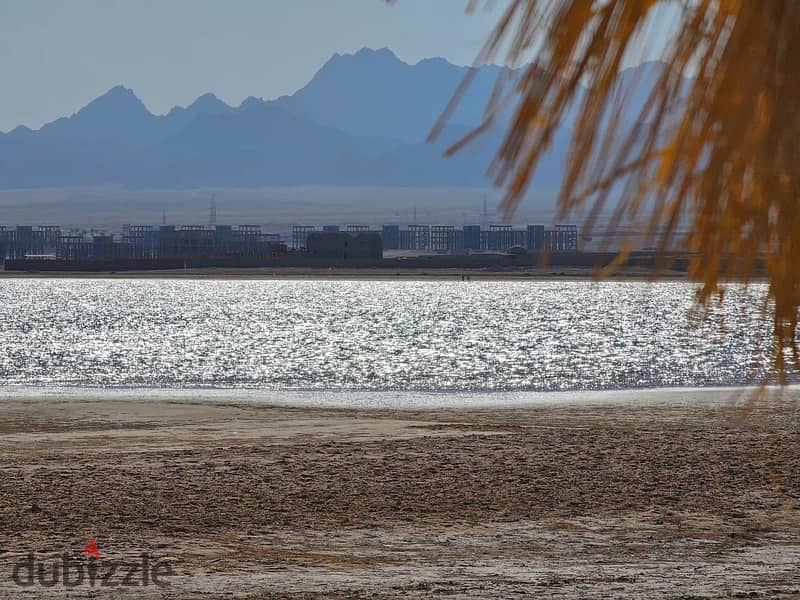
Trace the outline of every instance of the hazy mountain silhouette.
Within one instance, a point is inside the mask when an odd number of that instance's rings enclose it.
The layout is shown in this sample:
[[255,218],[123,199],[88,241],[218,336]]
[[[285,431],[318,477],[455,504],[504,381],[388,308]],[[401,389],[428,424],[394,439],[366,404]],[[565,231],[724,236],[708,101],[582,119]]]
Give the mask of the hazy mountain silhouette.
[[[133,187],[158,187],[308,185],[473,186],[487,186],[491,181],[485,176],[502,134],[502,124],[451,159],[442,158],[443,149],[478,124],[501,69],[496,66],[482,66],[439,141],[427,145],[426,137],[468,70],[441,59],[428,59],[411,66],[401,61],[390,50],[362,50],[352,55],[334,55],[300,91],[271,101],[249,97],[238,107],[230,107],[212,94],[204,94],[187,107],[175,107],[167,115],[154,116],[131,90],[117,85],[70,117],[61,118],[35,131],[22,127],[0,136],[0,188],[51,187],[82,185],[117,184]],[[571,130],[568,122],[556,137],[553,151],[545,158],[533,184],[553,188],[560,182]],[[634,80],[635,72],[622,73],[621,81]],[[649,78],[658,65],[642,66]]]
[[360,165],[366,165],[384,150],[386,142],[350,136],[334,128],[326,127],[284,111],[273,105],[264,103],[245,107],[228,113],[204,113],[196,118],[186,127],[160,144],[143,164],[146,169],[132,185],[142,180],[153,186],[202,186],[317,185],[340,185],[359,177]]
[[59,119],[44,126],[37,131],[19,129],[0,137],[0,187],[48,187],[53,186],[118,183],[123,175],[121,164],[135,161],[139,154],[159,141],[159,118],[151,114],[131,90],[118,86],[91,102],[71,117]]
[[[293,95],[276,99],[275,104],[293,113],[342,130],[356,136],[380,136],[412,143],[423,142],[469,70],[464,67],[455,66],[440,58],[428,59],[412,65],[402,62],[388,49],[375,50],[363,49],[353,55],[334,55],[317,73],[308,84]],[[479,122],[501,69],[496,66],[484,66],[480,71],[452,118],[452,123],[473,125]]]
[[168,114],[160,118],[164,133],[172,134],[177,132],[182,128],[188,125],[199,116],[204,115],[221,115],[230,113],[235,110],[220,100],[212,93],[207,93],[197,98],[191,105],[184,107],[175,107],[170,110]]

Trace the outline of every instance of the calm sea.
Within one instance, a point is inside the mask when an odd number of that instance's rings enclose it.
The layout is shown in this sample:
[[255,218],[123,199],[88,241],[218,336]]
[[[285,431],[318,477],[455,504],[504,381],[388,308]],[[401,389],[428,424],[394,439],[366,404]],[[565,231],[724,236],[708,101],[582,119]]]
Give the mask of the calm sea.
[[705,318],[693,311],[694,286],[685,283],[497,282],[85,280],[0,280],[0,380],[7,390],[17,386],[144,387],[169,390],[199,388],[327,392],[362,390],[437,392],[551,391],[739,385],[760,378],[769,353],[769,319],[760,312],[765,288],[736,289]]

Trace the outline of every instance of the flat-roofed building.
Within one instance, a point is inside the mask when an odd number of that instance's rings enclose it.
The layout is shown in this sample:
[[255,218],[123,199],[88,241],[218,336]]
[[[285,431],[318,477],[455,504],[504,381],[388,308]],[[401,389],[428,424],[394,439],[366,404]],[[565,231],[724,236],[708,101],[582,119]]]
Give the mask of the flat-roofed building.
[[383,242],[383,248],[387,250],[398,250],[400,246],[400,230],[399,225],[382,225],[381,235]]
[[459,233],[454,226],[438,225],[433,225],[430,231],[430,249],[435,252],[440,253],[455,253],[461,250],[459,242],[463,241],[463,237],[456,235]]
[[380,235],[373,232],[358,233],[338,232],[313,232],[308,235],[307,242],[307,249],[310,256],[316,258],[339,259],[345,260],[350,259],[381,259],[383,252],[383,243]]
[[528,225],[526,232],[526,246],[529,251],[542,251],[544,248],[544,235],[545,229],[543,225]]
[[481,225],[463,225],[463,246],[464,250],[477,252],[481,250]]
[[487,240],[487,249],[491,251],[504,251],[515,245],[514,233],[512,225],[503,224],[501,225],[490,225]]
[[293,249],[303,249],[307,247],[306,243],[308,235],[316,230],[313,225],[292,225],[292,234],[291,243]]

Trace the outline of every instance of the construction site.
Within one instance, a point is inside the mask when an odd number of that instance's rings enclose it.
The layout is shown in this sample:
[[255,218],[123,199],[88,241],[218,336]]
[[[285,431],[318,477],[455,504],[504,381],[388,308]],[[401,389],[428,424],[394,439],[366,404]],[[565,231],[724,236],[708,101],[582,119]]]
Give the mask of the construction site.
[[0,227],[0,257],[6,271],[85,271],[170,269],[215,267],[244,268],[271,266],[331,266],[345,260],[350,267],[399,264],[407,267],[420,261],[426,266],[443,265],[450,267],[474,264],[486,269],[512,255],[520,263],[532,262],[537,254],[576,258],[580,253],[578,229],[576,225],[530,225],[520,228],[502,224],[484,228],[480,225],[455,225],[385,224],[378,227],[358,224],[340,225],[293,224],[284,231],[265,232],[260,225],[214,225],[123,225],[118,232],[66,229],[56,225]]

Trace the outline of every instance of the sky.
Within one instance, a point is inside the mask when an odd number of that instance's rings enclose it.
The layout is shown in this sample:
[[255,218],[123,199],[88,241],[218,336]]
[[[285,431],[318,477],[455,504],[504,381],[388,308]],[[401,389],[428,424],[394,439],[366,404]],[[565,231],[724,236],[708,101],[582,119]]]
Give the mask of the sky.
[[229,104],[237,105],[249,95],[269,99],[292,93],[304,85],[333,53],[352,53],[363,47],[392,49],[403,61],[413,63],[428,57],[441,56],[456,64],[471,64],[508,0],[489,2],[471,14],[465,14],[467,0],[400,0],[390,5],[382,0],[0,0],[0,68],[3,84],[0,96],[0,132],[23,124],[34,129],[61,116],[68,116],[115,85],[129,86],[153,113],[164,114],[175,105],[186,106],[203,93],[212,92]]

